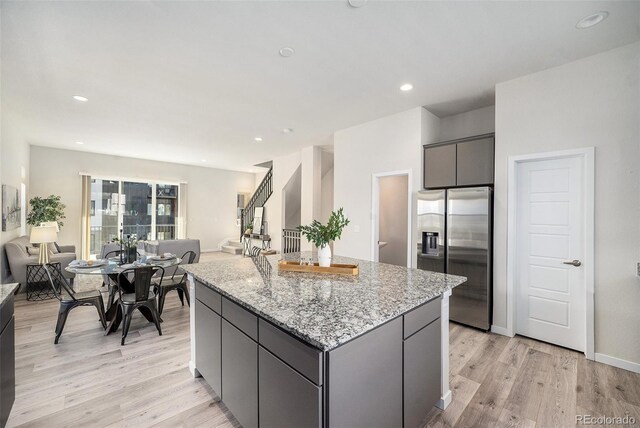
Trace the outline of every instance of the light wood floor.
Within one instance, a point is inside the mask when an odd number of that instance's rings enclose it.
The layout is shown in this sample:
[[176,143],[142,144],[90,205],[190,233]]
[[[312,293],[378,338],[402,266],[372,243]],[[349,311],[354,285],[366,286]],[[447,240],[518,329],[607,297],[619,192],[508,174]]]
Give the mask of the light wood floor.
[[[175,294],[166,300],[162,337],[141,315],[134,318],[126,345],[120,347],[120,331],[105,338],[94,308],[73,309],[58,345],[53,344],[58,301],[30,302],[20,298],[16,302],[16,400],[7,426],[59,427],[66,426],[80,427],[163,426],[237,427],[237,422],[202,379],[193,379],[188,370],[189,352],[189,312],[187,306],[181,307]],[[548,427],[575,426],[575,413],[623,417],[627,411],[640,425],[640,375],[587,360],[581,354],[522,337],[508,338],[451,324],[450,359],[453,401],[446,411],[432,410],[427,426]],[[95,281],[78,279],[78,288],[95,288]],[[214,254],[202,258],[208,260],[226,256]]]

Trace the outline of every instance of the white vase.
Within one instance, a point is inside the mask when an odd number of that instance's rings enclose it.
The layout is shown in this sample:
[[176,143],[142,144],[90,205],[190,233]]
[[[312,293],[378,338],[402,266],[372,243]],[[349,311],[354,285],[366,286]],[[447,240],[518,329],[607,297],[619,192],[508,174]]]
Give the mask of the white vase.
[[322,267],[330,267],[332,258],[331,249],[329,245],[326,244],[324,245],[318,249],[318,256],[319,266]]

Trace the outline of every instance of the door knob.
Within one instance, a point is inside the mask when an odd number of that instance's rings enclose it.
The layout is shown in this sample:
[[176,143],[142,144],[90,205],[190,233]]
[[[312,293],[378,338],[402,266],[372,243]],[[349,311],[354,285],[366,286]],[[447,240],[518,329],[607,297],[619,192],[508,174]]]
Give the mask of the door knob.
[[581,266],[581,261],[577,260],[574,260],[570,261],[564,261],[563,264],[571,265],[577,267]]

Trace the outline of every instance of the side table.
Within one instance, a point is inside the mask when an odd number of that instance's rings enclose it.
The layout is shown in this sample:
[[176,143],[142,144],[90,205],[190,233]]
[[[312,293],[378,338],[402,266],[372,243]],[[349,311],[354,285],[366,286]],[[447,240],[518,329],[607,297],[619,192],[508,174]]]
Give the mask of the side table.
[[[27,264],[27,283],[26,288],[27,300],[32,300],[32,301],[52,299],[55,295],[50,283],[44,266],[40,264]],[[50,263],[60,269],[60,262]]]

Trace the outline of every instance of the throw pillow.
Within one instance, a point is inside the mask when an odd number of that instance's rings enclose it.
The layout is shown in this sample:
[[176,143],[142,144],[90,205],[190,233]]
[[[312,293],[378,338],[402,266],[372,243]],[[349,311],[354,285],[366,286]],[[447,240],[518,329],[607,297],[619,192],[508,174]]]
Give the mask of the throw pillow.
[[56,254],[60,252],[58,248],[56,243],[51,243],[47,244],[49,250],[52,254]]
[[31,256],[38,256],[39,254],[39,248],[34,246],[27,246],[26,249],[28,255]]

